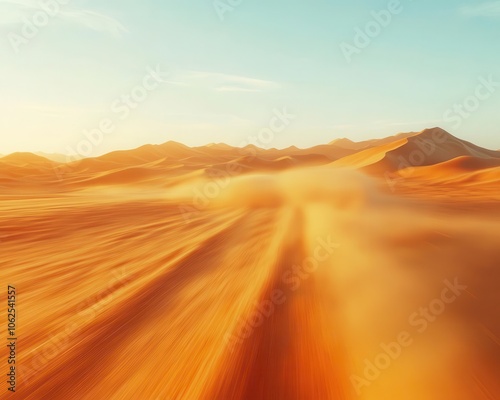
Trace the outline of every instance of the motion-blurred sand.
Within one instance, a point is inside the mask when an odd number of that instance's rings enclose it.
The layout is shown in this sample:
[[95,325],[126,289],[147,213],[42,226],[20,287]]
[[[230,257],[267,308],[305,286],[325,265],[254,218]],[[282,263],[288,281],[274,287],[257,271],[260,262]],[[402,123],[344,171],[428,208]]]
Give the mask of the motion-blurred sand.
[[[0,159],[0,211],[1,281],[18,287],[19,369],[17,394],[10,396],[4,390],[0,398],[38,399],[327,400],[341,399],[470,400],[500,398],[499,372],[500,188],[500,154],[466,143],[438,129],[357,144],[344,140],[311,149],[266,150],[215,145],[194,149],[172,142],[65,164],[29,154],[16,154]],[[411,334],[412,344],[358,394],[351,381],[353,374],[365,379],[366,360],[373,361],[382,352],[381,344],[395,342],[402,331]],[[468,288],[420,333],[409,317],[441,296],[446,281],[457,280]],[[249,330],[247,323],[256,319],[255,310],[268,306],[278,290],[281,300]],[[423,163],[412,163],[420,150],[426,157]],[[0,317],[6,322],[6,307]]]

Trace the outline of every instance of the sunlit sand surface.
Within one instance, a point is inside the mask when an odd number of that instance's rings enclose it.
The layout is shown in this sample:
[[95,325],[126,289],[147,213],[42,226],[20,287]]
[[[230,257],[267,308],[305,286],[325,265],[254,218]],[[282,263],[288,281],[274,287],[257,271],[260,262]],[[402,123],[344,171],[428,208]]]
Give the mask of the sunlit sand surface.
[[[286,400],[385,399],[426,400],[492,400],[500,398],[499,284],[500,276],[500,154],[468,147],[469,155],[454,143],[443,147],[431,162],[409,169],[395,167],[396,156],[407,154],[413,135],[361,145],[367,148],[339,148],[333,143],[310,153],[291,149],[245,154],[228,146],[218,145],[193,150],[173,142],[161,148],[147,147],[65,165],[21,153],[0,161],[0,210],[1,282],[17,286],[19,321],[18,385],[15,396],[2,391],[0,398],[39,399]],[[464,289],[426,324],[411,317],[440,297],[447,283],[459,282]],[[410,343],[375,376],[365,376],[366,362],[372,362],[404,332]],[[1,311],[2,320],[7,320],[5,306]]]

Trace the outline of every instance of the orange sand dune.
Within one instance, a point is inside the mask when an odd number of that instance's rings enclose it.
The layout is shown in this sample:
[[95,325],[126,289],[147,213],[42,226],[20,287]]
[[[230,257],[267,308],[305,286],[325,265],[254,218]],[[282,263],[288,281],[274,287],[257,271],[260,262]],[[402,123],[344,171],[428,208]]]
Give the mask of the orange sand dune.
[[459,179],[467,179],[472,176],[480,176],[485,174],[483,173],[490,173],[500,169],[500,158],[485,158],[466,156],[461,156],[453,159],[449,161],[429,166],[413,168],[410,170],[404,170],[400,171],[402,176],[408,175],[412,175],[413,178],[417,178],[430,180],[447,181]]
[[[342,166],[319,152],[259,150],[253,155],[242,155],[241,150],[218,144],[192,149],[176,144],[119,152],[62,166],[25,155],[12,155],[0,167],[0,246],[0,279],[18,290],[18,371],[16,393],[0,392],[0,399],[111,400],[388,400],[490,400],[500,398],[498,372],[500,365],[499,331],[500,200],[498,156],[452,137],[436,147],[435,165],[413,168],[412,174],[401,174],[396,190],[389,190],[384,174],[365,174],[364,165],[391,165],[391,156],[407,154],[428,131],[346,156]],[[236,162],[247,167],[244,174],[226,168]],[[466,157],[446,159],[457,152],[467,152]],[[2,346],[0,358],[7,360],[7,346]],[[5,306],[0,309],[0,319],[7,321]]]
[[[235,171],[234,174],[241,173],[245,173],[259,171],[277,171],[297,166],[300,162],[294,157],[288,156],[277,158],[268,159],[264,157],[252,156],[244,156],[226,163],[221,163],[213,166],[208,170],[229,171]],[[314,163],[314,159],[304,159],[302,164]],[[328,159],[323,159],[323,163],[329,163]]]
[[467,156],[479,158],[489,158],[500,159],[500,153],[495,151],[485,149],[459,139],[439,128],[425,130],[419,133],[359,152],[334,162],[333,165],[342,166],[353,166],[378,175],[388,172],[392,172],[411,167],[427,166],[445,162],[461,156]]
[[[336,160],[354,153],[356,151],[349,149],[345,149],[341,147],[330,144],[328,145],[323,145],[315,146],[311,148],[307,149],[295,149],[291,148],[286,152],[292,155],[297,156],[304,155],[302,156],[317,155],[324,156],[330,159],[331,161]],[[283,155],[284,151],[280,154]]]

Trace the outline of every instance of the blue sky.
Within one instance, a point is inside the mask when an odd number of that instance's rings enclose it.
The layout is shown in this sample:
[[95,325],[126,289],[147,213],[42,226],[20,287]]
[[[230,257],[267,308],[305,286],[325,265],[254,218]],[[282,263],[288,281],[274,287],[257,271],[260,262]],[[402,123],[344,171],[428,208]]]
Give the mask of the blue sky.
[[[192,145],[222,142],[237,146],[267,127],[275,109],[285,110],[295,116],[293,122],[262,147],[310,146],[342,137],[360,140],[441,126],[457,136],[489,148],[500,149],[498,121],[500,101],[500,2],[462,1],[400,0],[396,13],[389,12],[392,1],[361,1],[229,0],[143,1],[119,0],[60,0],[55,11],[40,11],[39,0],[0,0],[0,104],[2,108],[0,154],[18,151],[70,152],[86,137],[84,132],[98,129],[103,120],[112,121],[114,126],[92,150],[92,156],[113,150],[173,140]],[[162,70],[161,80],[150,82],[145,96],[129,104],[127,112],[118,113],[124,96],[145,92],[138,88],[154,68]],[[376,28],[366,47],[358,49],[348,61],[341,45],[354,46],[357,29]],[[391,22],[381,24],[373,14],[382,10]],[[477,86],[490,81],[488,89],[477,99]],[[460,114],[454,106],[468,102],[470,108]],[[26,26],[38,22],[34,35]],[[58,0],[44,0],[49,5]]]

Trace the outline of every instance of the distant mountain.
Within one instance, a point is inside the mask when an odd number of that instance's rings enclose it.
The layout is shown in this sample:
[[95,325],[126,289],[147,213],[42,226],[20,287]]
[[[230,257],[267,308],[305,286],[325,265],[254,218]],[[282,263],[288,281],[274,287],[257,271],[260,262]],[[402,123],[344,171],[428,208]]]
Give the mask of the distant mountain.
[[326,166],[355,168],[376,176],[383,176],[409,169],[415,170],[414,177],[444,178],[453,177],[462,179],[464,175],[484,171],[491,180],[497,175],[500,164],[500,152],[486,149],[457,138],[440,128],[433,128],[418,132],[403,133],[391,137],[360,142],[356,143],[348,139],[339,139],[328,144],[301,149],[294,146],[284,149],[262,149],[252,145],[239,148],[219,143],[196,147],[191,147],[171,141],[158,145],[145,145],[135,149],[112,152],[99,157],[83,159],[66,163],[66,156],[28,153],[16,153],[0,158],[0,176],[9,184],[26,181],[42,182],[46,185],[63,183],[67,185],[122,185],[128,182],[140,185],[156,184],[163,185],[170,184],[181,177],[199,179],[203,174],[223,177],[254,172],[265,173],[300,167]]
[[154,145],[148,144],[132,150],[127,150],[115,151],[96,158],[95,159],[106,162],[112,162],[118,164],[132,164],[136,165],[149,162],[155,161],[160,159],[169,158],[181,159],[197,153],[197,151],[180,143],[170,141],[160,145]]
[[13,153],[7,156],[0,158],[0,162],[7,164],[21,167],[25,166],[44,165],[52,165],[54,162],[46,158],[32,153],[26,152],[16,152],[18,153]]
[[374,147],[379,146],[412,136],[416,135],[418,132],[411,132],[407,133],[400,133],[396,135],[380,139],[375,139],[358,142],[354,142],[347,138],[337,139],[329,143],[333,145],[347,149],[359,151]]

